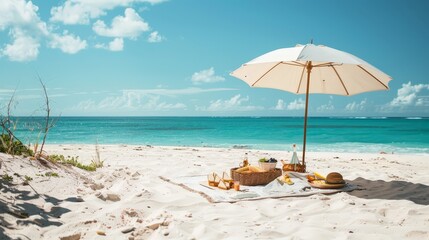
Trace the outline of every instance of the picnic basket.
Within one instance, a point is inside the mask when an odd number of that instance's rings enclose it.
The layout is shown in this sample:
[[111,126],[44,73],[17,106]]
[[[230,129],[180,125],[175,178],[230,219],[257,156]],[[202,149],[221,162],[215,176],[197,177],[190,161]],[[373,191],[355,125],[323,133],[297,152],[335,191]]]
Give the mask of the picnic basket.
[[282,172],[280,168],[276,168],[272,170],[264,172],[262,172],[240,173],[236,171],[239,168],[232,168],[231,171],[231,178],[235,181],[239,181],[240,185],[248,186],[265,185],[269,183],[278,177],[282,175]]
[[305,172],[306,170],[306,166],[301,164],[292,164],[286,163],[283,161],[282,160],[283,164],[283,168],[282,166],[283,171],[288,171],[301,172]]

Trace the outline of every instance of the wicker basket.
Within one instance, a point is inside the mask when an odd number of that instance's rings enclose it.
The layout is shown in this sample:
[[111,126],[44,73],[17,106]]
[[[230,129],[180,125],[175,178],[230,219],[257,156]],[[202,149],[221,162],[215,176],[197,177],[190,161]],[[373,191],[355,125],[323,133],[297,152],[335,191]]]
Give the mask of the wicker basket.
[[281,169],[277,168],[274,169],[270,171],[264,172],[241,173],[236,172],[235,170],[239,168],[232,168],[231,171],[231,178],[235,181],[239,181],[240,185],[251,186],[259,185],[263,185],[267,184],[272,181],[278,177],[282,175],[282,173]]
[[305,172],[306,170],[306,166],[301,164],[283,164],[283,171],[290,171],[301,172]]

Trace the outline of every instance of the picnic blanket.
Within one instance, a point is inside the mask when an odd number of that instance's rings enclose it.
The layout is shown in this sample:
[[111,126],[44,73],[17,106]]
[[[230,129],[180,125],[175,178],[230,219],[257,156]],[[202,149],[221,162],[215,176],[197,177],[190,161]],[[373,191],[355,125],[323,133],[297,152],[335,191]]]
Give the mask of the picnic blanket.
[[197,193],[212,203],[229,202],[233,202],[264,199],[269,198],[298,197],[307,196],[317,194],[331,194],[339,192],[353,191],[359,187],[347,183],[343,188],[337,189],[320,189],[311,187],[303,174],[297,173],[290,173],[291,180],[295,183],[292,185],[283,184],[279,181],[275,180],[264,186],[240,186],[240,191],[235,191],[234,189],[224,190],[214,187],[209,186],[207,183],[207,175],[186,176],[176,177],[171,179],[160,176],[161,179],[165,181],[182,187],[187,190]]

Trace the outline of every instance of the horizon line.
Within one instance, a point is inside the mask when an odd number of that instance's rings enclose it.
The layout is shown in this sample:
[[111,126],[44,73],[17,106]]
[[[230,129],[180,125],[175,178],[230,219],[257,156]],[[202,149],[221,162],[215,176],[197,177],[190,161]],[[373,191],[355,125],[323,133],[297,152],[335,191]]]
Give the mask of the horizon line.
[[[270,115],[264,116],[253,116],[245,115],[241,116],[225,115],[214,115],[210,116],[192,115],[182,115],[184,116],[176,115],[149,115],[145,116],[127,115],[95,115],[91,116],[85,115],[61,115],[59,116],[50,116],[51,119],[57,118],[68,117],[78,117],[82,118],[101,117],[105,117],[112,118],[119,117],[117,118],[124,117],[134,118],[143,117],[199,117],[219,117],[232,118],[236,117],[253,118],[304,118],[304,116],[268,116]],[[308,118],[429,118],[429,116],[418,116],[414,115],[410,116],[350,116],[340,115],[338,116],[308,116]],[[39,115],[20,115],[16,116],[10,116],[15,118],[24,117],[26,118],[31,117],[44,118],[47,116]]]

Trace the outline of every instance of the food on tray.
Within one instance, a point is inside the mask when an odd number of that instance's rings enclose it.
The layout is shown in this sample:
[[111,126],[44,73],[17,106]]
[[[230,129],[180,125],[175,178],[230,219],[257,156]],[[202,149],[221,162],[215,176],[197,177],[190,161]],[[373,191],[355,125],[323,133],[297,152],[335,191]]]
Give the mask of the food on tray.
[[214,186],[215,173],[211,173],[207,175],[208,181],[208,185],[210,186]]
[[230,188],[232,188],[234,184],[233,181],[233,179],[227,174],[229,173],[223,172],[222,179],[224,182],[228,183]]
[[236,191],[240,191],[240,182],[238,181],[234,181],[233,183],[233,187]]
[[249,165],[249,166],[236,169],[235,171],[239,173],[246,173],[261,172],[265,172],[264,170],[256,166]]
[[230,188],[230,183],[223,180],[220,180],[220,181],[217,187],[224,190],[229,190]]
[[316,179],[326,180],[324,179],[326,179],[325,176],[324,176],[317,172],[313,172]]
[[274,163],[276,163],[278,161],[274,158],[265,159],[267,158],[262,158],[258,160],[260,161],[259,162]]
[[317,184],[323,184],[321,185],[326,184],[326,181],[324,180],[314,180],[310,183]]
[[331,184],[343,184],[344,182],[343,177],[340,173],[336,172],[332,172],[328,174],[326,178],[326,183]]
[[289,185],[293,185],[294,184],[288,174],[286,174],[282,177],[284,178],[284,182]]
[[266,172],[264,170],[256,166],[254,166],[250,165],[249,168],[250,171],[253,172]]
[[208,182],[209,186],[212,186],[217,187],[221,179],[220,178],[216,173],[213,172],[208,175]]
[[318,173],[314,172],[315,177],[316,178],[310,181],[311,175],[307,175],[307,179],[308,179],[311,186],[317,188],[328,189],[332,189],[341,188],[345,186],[345,182],[341,174],[336,172],[332,172],[327,175],[326,178]]
[[337,184],[330,184],[328,183],[324,180],[315,180],[309,183],[312,187],[324,189],[334,189],[343,188],[345,185],[345,183]]
[[293,185],[294,183],[291,179],[289,175],[287,174],[284,175],[277,178],[277,179],[283,183],[285,183],[289,185]]
[[223,171],[222,180],[227,181],[232,181],[232,178],[227,174],[229,173],[224,172]]
[[216,186],[220,183],[221,179],[220,179],[219,175],[215,174],[215,178],[214,183],[215,181],[215,186]]
[[306,176],[306,177],[309,182],[316,180],[315,176],[310,174],[309,174],[307,175]]
[[227,190],[231,189],[235,187],[234,182],[234,181],[229,175],[227,172],[223,172],[222,177],[223,178],[218,177],[220,176],[214,172],[211,173],[207,175],[208,181],[208,185],[214,187],[218,187],[218,188],[223,190]]
[[235,170],[236,171],[240,173],[247,171],[249,171],[249,166],[245,166],[247,167],[242,167]]
[[278,161],[274,158],[268,158],[270,159],[265,158],[261,158],[260,160],[259,158],[259,162],[263,162],[274,163]]

